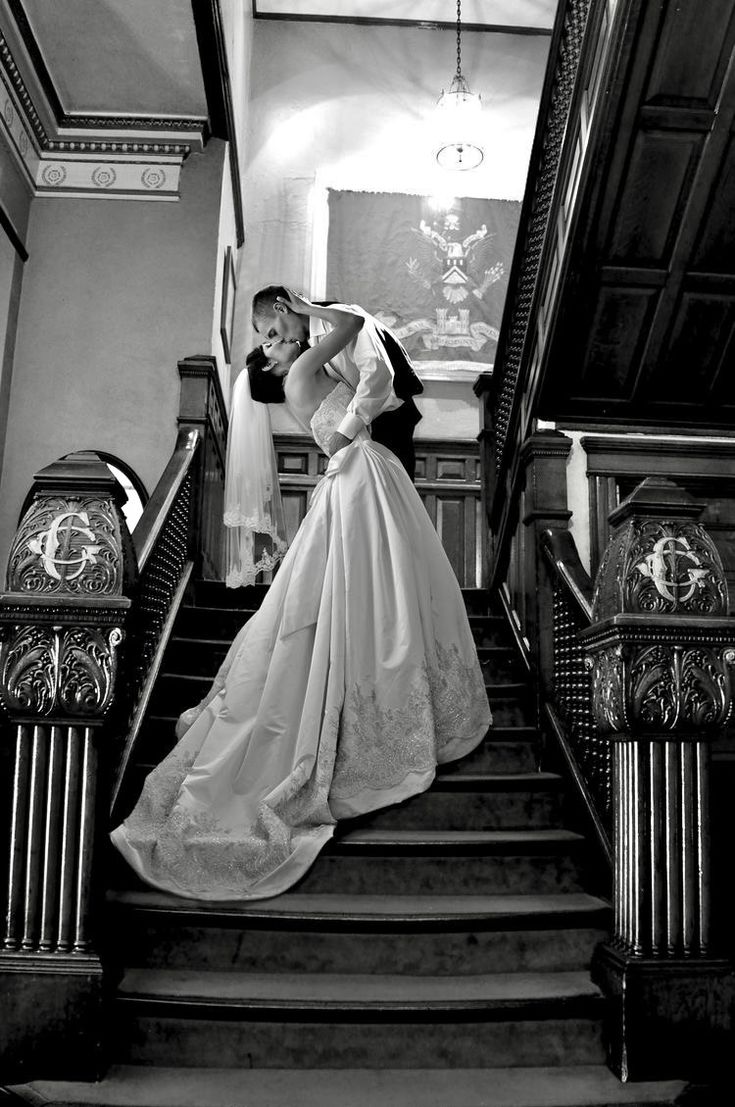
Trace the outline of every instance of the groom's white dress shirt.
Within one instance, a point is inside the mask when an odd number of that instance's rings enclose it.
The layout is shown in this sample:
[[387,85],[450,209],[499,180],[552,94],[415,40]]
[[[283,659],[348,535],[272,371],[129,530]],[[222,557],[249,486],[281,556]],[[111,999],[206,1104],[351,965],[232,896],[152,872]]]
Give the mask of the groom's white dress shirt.
[[[342,308],[362,316],[365,322],[355,338],[341,351],[332,357],[325,367],[328,374],[336,379],[343,380],[355,390],[355,395],[348,408],[347,414],[336,430],[351,441],[361,429],[368,427],[379,414],[400,407],[403,401],[396,396],[393,386],[393,370],[375,330],[375,319],[357,305],[329,304],[337,309]],[[310,320],[310,342],[317,342],[332,329],[331,325],[322,320],[312,316]]]

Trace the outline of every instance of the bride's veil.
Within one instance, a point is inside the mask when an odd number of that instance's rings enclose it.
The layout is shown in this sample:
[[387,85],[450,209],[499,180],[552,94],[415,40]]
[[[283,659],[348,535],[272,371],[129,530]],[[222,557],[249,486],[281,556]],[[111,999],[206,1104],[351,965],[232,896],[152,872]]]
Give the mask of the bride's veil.
[[246,368],[240,372],[233,389],[227,448],[224,505],[225,541],[225,581],[228,588],[254,584],[258,573],[274,569],[287,550],[287,541],[268,406],[252,400],[248,373]]

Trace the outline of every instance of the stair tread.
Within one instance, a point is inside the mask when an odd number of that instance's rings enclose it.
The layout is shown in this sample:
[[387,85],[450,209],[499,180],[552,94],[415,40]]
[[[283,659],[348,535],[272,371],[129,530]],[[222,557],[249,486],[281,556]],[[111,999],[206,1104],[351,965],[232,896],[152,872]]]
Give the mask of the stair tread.
[[576,843],[584,841],[583,836],[573,831],[560,829],[462,830],[426,830],[418,829],[390,830],[363,828],[348,831],[334,841],[334,845],[385,844],[412,844],[445,845],[451,847],[469,844],[488,845],[512,843]]
[[687,1085],[682,1081],[621,1083],[604,1065],[579,1065],[567,1067],[525,1067],[482,1069],[298,1069],[183,1068],[113,1065],[100,1083],[83,1083],[40,1080],[10,1089],[30,1104],[61,1104],[71,1107],[226,1107],[247,1103],[248,1107],[324,1107],[415,1107],[420,1100],[421,1107],[485,1107],[491,1102],[494,1107],[663,1107],[674,1102]]
[[118,987],[118,997],[177,1001],[283,1005],[287,1007],[333,1005],[354,1009],[381,1006],[408,1008],[419,1006],[460,1007],[505,1004],[515,1006],[528,1002],[579,999],[602,999],[602,994],[585,971],[479,974],[455,976],[409,976],[404,974],[316,973],[239,973],[190,969],[154,969],[146,967],[127,969]]
[[476,895],[454,896],[430,895],[306,894],[289,893],[266,900],[237,903],[195,902],[162,892],[133,890],[109,893],[108,902],[118,906],[173,913],[179,916],[226,916],[244,921],[250,918],[261,919],[356,920],[368,919],[416,922],[464,919],[468,921],[515,916],[534,918],[562,915],[571,919],[575,916],[609,912],[611,906],[605,900],[585,893]]
[[493,790],[501,786],[515,790],[531,789],[536,790],[546,787],[561,785],[564,779],[558,773],[532,770],[533,771],[498,773],[484,771],[476,773],[454,772],[443,775],[440,771],[432,787],[439,787],[445,791],[462,788],[471,788],[475,790]]

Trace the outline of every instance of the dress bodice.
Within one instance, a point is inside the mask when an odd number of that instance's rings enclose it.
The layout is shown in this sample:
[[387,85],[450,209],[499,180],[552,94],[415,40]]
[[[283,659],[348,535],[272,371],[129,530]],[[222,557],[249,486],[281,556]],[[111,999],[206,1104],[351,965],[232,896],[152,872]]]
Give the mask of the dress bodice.
[[328,447],[329,440],[336,431],[345,415],[349,404],[354,396],[354,390],[346,383],[340,382],[335,387],[322,401],[311,419],[310,423],[312,434],[316,443],[327,455],[331,457],[331,452]]

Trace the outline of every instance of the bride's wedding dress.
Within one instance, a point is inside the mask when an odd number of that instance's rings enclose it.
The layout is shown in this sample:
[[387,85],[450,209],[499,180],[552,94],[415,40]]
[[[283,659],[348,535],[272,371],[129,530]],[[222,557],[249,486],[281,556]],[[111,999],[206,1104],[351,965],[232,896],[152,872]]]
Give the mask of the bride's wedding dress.
[[[423,504],[397,458],[364,431],[330,460],[304,520],[260,608],[237,635],[207,699],[181,718],[190,724],[172,752],[150,773],[134,811],[112,834],[113,842],[145,882],[178,895],[200,899],[245,900],[277,895],[300,879],[333,833],[336,821],[399,802],[429,787],[438,765],[469,753],[483,738],[491,721],[487,697],[459,586]],[[341,383],[321,403],[311,422],[314,439],[323,449],[343,417],[353,391]]]

